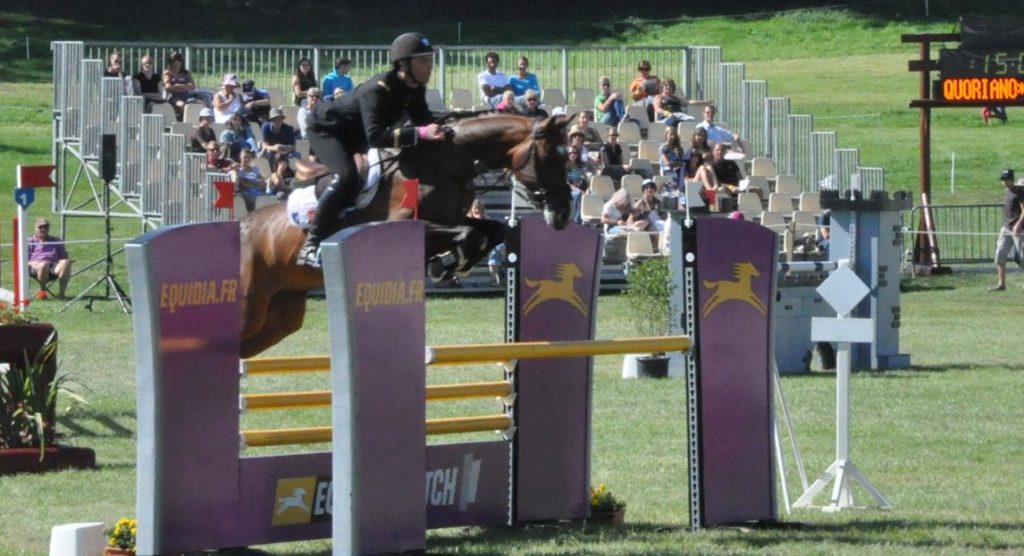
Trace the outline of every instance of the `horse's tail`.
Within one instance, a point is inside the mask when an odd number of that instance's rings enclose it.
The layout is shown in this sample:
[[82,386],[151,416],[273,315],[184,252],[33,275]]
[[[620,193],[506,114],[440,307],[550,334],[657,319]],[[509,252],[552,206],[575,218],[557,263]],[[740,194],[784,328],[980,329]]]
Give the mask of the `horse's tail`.
[[719,282],[718,281],[704,280],[703,281],[704,287],[707,289],[714,289]]
[[537,287],[540,284],[541,280],[533,280],[524,277],[524,280],[527,286],[531,288]]

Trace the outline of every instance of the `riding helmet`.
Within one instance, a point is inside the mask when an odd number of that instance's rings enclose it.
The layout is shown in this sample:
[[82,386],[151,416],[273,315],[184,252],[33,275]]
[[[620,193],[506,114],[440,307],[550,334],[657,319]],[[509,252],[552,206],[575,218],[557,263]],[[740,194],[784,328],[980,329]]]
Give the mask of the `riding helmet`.
[[434,51],[428,38],[420,33],[410,32],[401,35],[394,40],[390,48],[390,57],[392,62],[412,57],[432,54]]

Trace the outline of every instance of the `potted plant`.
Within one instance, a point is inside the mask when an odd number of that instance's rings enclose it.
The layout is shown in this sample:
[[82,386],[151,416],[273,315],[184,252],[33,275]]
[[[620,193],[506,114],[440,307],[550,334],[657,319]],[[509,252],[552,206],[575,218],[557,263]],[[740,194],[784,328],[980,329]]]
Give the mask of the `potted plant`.
[[608,490],[605,484],[601,483],[596,488],[591,486],[591,512],[590,521],[615,526],[621,525],[624,520],[624,516],[626,508],[626,503],[614,496],[612,492]]
[[118,520],[114,526],[104,531],[107,536],[107,545],[104,552],[105,556],[130,556],[135,554],[136,549],[137,522],[135,519],[123,518]]
[[[670,322],[670,298],[673,292],[668,257],[655,257],[633,263],[627,276],[628,288],[626,292],[626,298],[630,307],[628,319],[640,336],[661,336],[668,333]],[[647,355],[634,354],[625,356],[623,364],[623,377],[657,377],[662,378],[668,375],[669,358],[664,352]]]
[[72,377],[57,374],[57,334],[51,325],[35,323],[31,316],[14,311],[9,305],[1,305],[0,310],[0,475],[28,471],[40,471],[70,467],[95,467],[95,455],[92,450],[57,445],[56,416],[58,394],[66,395],[76,401],[84,403],[82,398],[68,389]]

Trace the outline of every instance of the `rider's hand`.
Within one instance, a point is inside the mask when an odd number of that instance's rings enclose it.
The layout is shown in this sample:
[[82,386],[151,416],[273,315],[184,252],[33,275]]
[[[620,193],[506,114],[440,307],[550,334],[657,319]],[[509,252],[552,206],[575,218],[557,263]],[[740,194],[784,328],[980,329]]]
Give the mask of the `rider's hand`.
[[445,135],[442,128],[437,123],[431,123],[430,125],[422,126],[417,129],[420,140],[435,141],[440,141],[445,139]]

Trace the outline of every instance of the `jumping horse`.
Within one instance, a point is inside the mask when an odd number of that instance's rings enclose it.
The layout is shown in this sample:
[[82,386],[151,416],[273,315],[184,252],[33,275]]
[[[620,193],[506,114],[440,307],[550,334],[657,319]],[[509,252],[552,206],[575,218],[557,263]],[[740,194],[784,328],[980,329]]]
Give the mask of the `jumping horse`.
[[[546,224],[561,230],[569,221],[571,209],[570,189],[565,178],[566,163],[564,129],[569,119],[555,116],[541,121],[516,115],[488,115],[453,121],[447,128],[448,141],[422,145],[399,156],[394,167],[384,172],[376,193],[366,208],[345,214],[338,223],[338,229],[376,221],[412,219],[413,215],[403,184],[412,177],[420,180],[417,217],[427,224],[426,254],[428,262],[449,261],[453,271],[467,271],[503,239],[504,225],[497,221],[472,219],[465,216],[474,197],[472,182],[480,167],[510,169],[534,207],[543,211]],[[285,203],[279,203],[251,212],[241,220],[242,358],[257,355],[301,328],[305,313],[307,292],[325,285],[321,270],[295,265],[296,256],[304,241],[304,231],[290,222]]]

